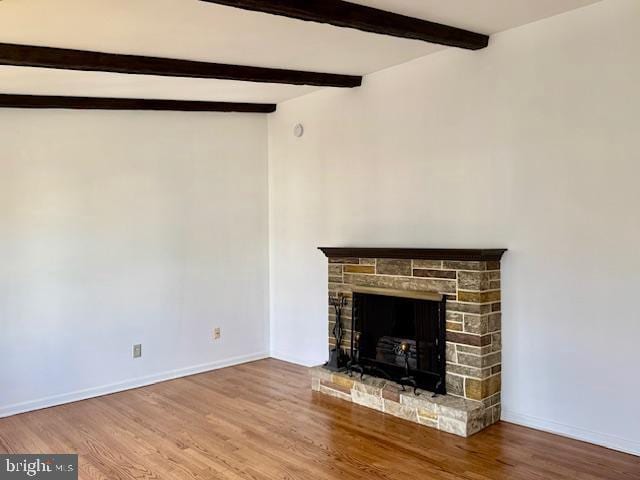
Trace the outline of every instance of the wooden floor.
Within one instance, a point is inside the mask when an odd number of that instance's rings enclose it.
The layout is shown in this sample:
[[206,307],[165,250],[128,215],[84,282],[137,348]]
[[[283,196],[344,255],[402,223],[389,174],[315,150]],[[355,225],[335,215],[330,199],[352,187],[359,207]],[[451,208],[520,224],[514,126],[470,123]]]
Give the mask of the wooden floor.
[[0,420],[0,453],[80,453],[80,479],[466,479],[470,480],[567,479],[640,479],[640,458],[505,423],[498,424],[469,439],[462,439],[310,391],[307,369],[274,360],[265,360],[129,391]]

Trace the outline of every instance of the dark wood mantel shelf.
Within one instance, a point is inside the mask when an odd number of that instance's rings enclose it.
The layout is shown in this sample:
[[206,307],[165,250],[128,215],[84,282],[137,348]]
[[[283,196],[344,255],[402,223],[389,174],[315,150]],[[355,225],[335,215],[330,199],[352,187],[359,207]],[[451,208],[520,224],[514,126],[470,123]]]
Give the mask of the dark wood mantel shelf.
[[369,248],[347,247],[318,247],[328,258],[381,258],[404,259],[445,260],[468,261],[499,261],[508,249],[445,249],[423,248]]

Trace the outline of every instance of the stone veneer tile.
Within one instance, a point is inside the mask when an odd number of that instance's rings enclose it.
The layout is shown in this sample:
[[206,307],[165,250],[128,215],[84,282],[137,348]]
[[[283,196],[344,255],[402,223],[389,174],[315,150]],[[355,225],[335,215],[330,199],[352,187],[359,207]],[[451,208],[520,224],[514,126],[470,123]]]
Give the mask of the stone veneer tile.
[[344,274],[344,280],[346,284],[350,284],[358,286],[416,291],[427,291],[445,293],[456,293],[456,282],[451,280],[430,279],[426,279],[410,277],[403,277],[368,275],[356,274]]
[[452,322],[446,322],[446,330],[451,331],[457,331],[461,332],[463,330],[463,326],[462,323]]
[[489,281],[488,272],[478,271],[460,271],[458,274],[458,288],[465,290],[473,290],[477,291],[489,289]]
[[447,393],[453,395],[464,396],[464,377],[463,377],[449,373],[447,373],[446,378],[446,383]]
[[417,423],[418,422],[418,418],[416,409],[385,399],[384,402],[384,412],[397,417]]
[[412,270],[412,265],[411,260],[397,259],[377,259],[376,264],[376,273],[380,275],[388,275],[407,276],[411,276]]
[[382,397],[387,400],[390,400],[396,402],[400,402],[400,388],[396,385],[392,383],[388,383],[382,390]]
[[494,313],[490,315],[489,314],[489,319],[488,326],[489,332],[495,332],[501,330],[501,313],[497,312],[499,313]]
[[353,273],[372,274],[376,274],[376,267],[371,265],[344,265],[344,273]]
[[329,258],[329,263],[338,264],[358,264],[360,260],[359,258]]
[[487,304],[467,303],[460,303],[456,301],[447,301],[447,307],[448,311],[461,313],[482,314],[487,314],[492,312],[492,306]]
[[481,316],[466,314],[464,316],[463,328],[464,332],[469,333],[480,335],[484,335],[489,333],[489,316]]
[[360,258],[360,264],[365,265],[375,265],[376,263],[376,259],[368,258]]
[[486,355],[492,352],[492,345],[482,346],[484,347],[479,347],[464,345],[456,344],[456,348],[458,352],[467,353],[475,355]]
[[480,347],[485,346],[491,344],[491,335],[477,335],[465,333],[451,332],[447,332],[447,341],[460,344]]
[[487,262],[477,261],[449,261],[445,260],[443,263],[443,269],[459,270],[463,270],[482,271],[487,270]]
[[461,421],[442,416],[439,417],[438,426],[439,429],[445,432],[454,434],[465,437],[467,436],[467,426],[466,422]]
[[380,396],[373,395],[354,389],[352,392],[352,401],[357,404],[370,408],[381,411],[383,410],[383,398]]
[[492,333],[491,335],[492,339],[491,348],[492,351],[500,351],[502,348],[501,333],[497,332],[499,333]]
[[417,277],[430,278],[455,279],[457,278],[456,271],[442,270],[415,269],[413,271],[413,276]]
[[499,374],[482,380],[478,380],[473,378],[465,378],[465,397],[475,400],[482,400],[499,392],[501,387],[501,375]]
[[413,260],[413,269],[442,269],[442,260]]
[[457,363],[457,357],[456,344],[454,344],[447,342],[445,350],[446,356],[446,361],[449,362],[453,363]]
[[497,302],[501,300],[501,294],[500,290],[492,291],[485,291],[479,292],[458,290],[457,294],[457,298],[459,302],[483,303],[488,303]]
[[480,380],[491,376],[491,368],[484,369],[477,367],[473,367],[459,364],[447,363],[446,367],[447,375],[454,374],[460,375],[462,376],[475,378]]

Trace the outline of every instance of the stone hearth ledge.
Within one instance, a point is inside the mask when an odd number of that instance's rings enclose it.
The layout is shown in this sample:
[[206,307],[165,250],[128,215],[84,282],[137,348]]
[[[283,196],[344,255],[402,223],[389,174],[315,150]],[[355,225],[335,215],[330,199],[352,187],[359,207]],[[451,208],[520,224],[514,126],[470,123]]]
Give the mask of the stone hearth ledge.
[[483,402],[450,395],[440,395],[433,397],[431,392],[418,390],[419,395],[415,395],[412,390],[403,391],[400,385],[391,381],[366,375],[361,381],[359,374],[355,374],[351,377],[345,373],[336,373],[319,366],[310,369],[313,390],[325,394],[423,425],[463,437],[468,437],[499,420],[499,410],[486,406]]

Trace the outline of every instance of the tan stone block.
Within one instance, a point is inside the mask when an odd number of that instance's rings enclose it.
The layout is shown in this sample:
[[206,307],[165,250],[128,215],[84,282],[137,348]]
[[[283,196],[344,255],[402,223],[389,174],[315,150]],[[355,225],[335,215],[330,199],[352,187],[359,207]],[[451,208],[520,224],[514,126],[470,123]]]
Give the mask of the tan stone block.
[[486,408],[491,407],[501,402],[501,395],[502,394],[498,393],[494,395],[487,398],[483,400],[483,404]]
[[329,258],[329,263],[336,264],[358,264],[359,262],[359,258],[349,257],[351,258]]
[[312,378],[312,390],[315,391],[319,391],[320,389],[320,379],[318,378]]
[[347,273],[373,274],[375,274],[376,270],[375,266],[367,265],[344,265],[344,272]]
[[387,384],[382,390],[382,396],[385,400],[389,400],[398,403],[400,402],[400,389],[397,385],[391,384]]
[[489,317],[485,315],[480,315],[464,314],[463,329],[466,333],[471,333],[481,335],[487,334],[489,331]]
[[464,345],[456,344],[456,348],[458,352],[467,353],[480,356],[486,355],[492,352],[491,345],[484,346],[480,347]]
[[438,426],[439,430],[449,433],[464,437],[468,436],[467,435],[467,426],[466,422],[461,421],[442,416],[439,417]]
[[492,367],[497,365],[501,363],[501,352],[499,351],[482,357],[482,366],[485,367]]
[[377,274],[386,275],[411,276],[412,272],[412,265],[411,260],[401,259],[376,259],[376,270]]
[[491,333],[492,340],[491,347],[492,351],[501,351],[502,347],[501,337],[501,333],[493,333],[492,335]]
[[332,376],[331,381],[335,384],[345,388],[346,389],[351,390],[354,384],[354,380],[346,375],[338,373],[334,373]]
[[491,305],[468,303],[460,303],[456,301],[447,301],[447,310],[453,312],[461,313],[482,314],[486,314],[491,313]]
[[418,395],[414,394],[412,390],[408,389],[404,391],[400,390],[400,404],[410,407],[415,408],[420,408],[429,409],[435,412],[436,410],[436,404],[430,401],[430,393],[424,394],[419,393]]
[[446,340],[453,343],[473,346],[480,347],[492,344],[491,343],[491,335],[478,335],[466,333],[454,332],[446,331]]
[[462,313],[454,312],[447,310],[446,315],[446,321],[455,322],[459,323],[463,322],[464,317]]
[[448,261],[444,260],[443,263],[443,269],[464,270],[481,271],[486,270],[487,265],[486,262],[476,261]]
[[383,411],[383,398],[380,396],[372,395],[354,389],[352,392],[352,401],[357,404],[370,408],[381,411]]
[[418,407],[417,412],[418,417],[427,420],[436,421],[437,423],[438,417],[438,413],[435,412],[430,410],[419,408]]
[[493,313],[488,316],[488,331],[491,332],[496,332],[501,330],[501,322],[502,318],[500,312],[496,313]]
[[458,271],[458,288],[462,290],[470,290],[474,291],[489,290],[489,280],[487,272],[475,271]]
[[439,260],[413,260],[413,269],[441,269],[443,261]]
[[447,394],[460,396],[464,396],[464,377],[458,376],[453,374],[447,373],[446,378],[446,386]]
[[488,378],[491,374],[491,368],[483,369],[481,368],[462,365],[450,363],[447,363],[446,366],[447,374],[450,373],[467,377],[472,377],[477,379]]
[[461,332],[463,329],[463,325],[462,323],[450,322],[447,321],[446,324],[446,330],[453,331],[457,331]]
[[343,268],[342,264],[329,264],[328,269],[328,270],[329,275],[341,276],[343,272],[342,268]]
[[459,302],[479,303],[490,303],[500,301],[501,297],[501,290],[493,291],[485,291],[479,292],[458,290],[457,294],[457,298]]
[[447,343],[445,348],[446,360],[447,362],[456,363],[457,363],[457,356],[456,345],[457,344]]
[[499,392],[501,387],[501,376],[499,374],[482,380],[478,380],[473,378],[465,378],[465,396],[470,399],[475,400],[482,400]]
[[481,368],[483,367],[482,362],[483,357],[464,353],[458,353],[458,364],[470,367]]
[[418,421],[416,409],[408,406],[399,404],[399,403],[388,400],[384,400],[384,412],[397,417],[417,423]]
[[360,258],[360,264],[363,265],[375,265],[376,263],[376,259],[372,258]]
[[434,420],[428,417],[424,417],[418,416],[418,423],[424,426],[425,426],[437,429],[438,427],[438,420],[436,419]]
[[430,278],[457,279],[457,272],[453,270],[446,270],[424,269],[419,269],[413,268],[413,276],[417,277]]

